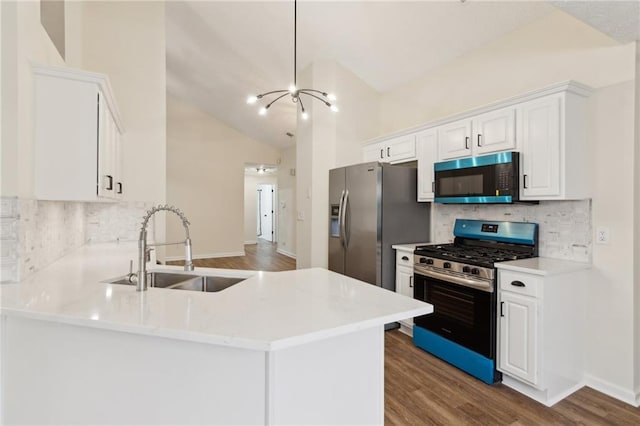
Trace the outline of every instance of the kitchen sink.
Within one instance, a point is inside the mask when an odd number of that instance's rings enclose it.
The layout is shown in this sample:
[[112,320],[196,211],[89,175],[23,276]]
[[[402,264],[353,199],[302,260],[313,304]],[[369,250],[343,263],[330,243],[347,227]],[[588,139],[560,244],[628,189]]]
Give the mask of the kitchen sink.
[[[210,292],[217,292],[230,287],[242,281],[246,280],[246,278],[215,276],[205,276],[190,274],[180,274],[165,272],[152,272],[148,274],[148,283],[149,287]],[[126,276],[111,280],[106,281],[112,284],[122,284],[133,285]]]

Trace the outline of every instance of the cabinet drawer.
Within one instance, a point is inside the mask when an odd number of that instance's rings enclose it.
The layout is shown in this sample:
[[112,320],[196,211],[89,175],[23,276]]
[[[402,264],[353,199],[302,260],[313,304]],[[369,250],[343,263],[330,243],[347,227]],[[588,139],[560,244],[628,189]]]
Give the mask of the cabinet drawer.
[[508,291],[514,293],[540,298],[542,297],[542,279],[537,276],[526,274],[500,270],[498,280],[499,287],[501,291]]
[[413,268],[413,254],[414,253],[405,251],[397,250],[396,257],[396,263],[397,267],[407,267],[411,269]]

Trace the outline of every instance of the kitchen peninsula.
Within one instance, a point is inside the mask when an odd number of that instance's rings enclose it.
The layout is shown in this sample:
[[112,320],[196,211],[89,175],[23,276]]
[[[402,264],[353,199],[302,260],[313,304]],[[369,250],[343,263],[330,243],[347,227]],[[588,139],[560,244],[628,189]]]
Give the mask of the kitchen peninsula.
[[136,259],[136,244],[112,244],[87,245],[21,282],[2,286],[2,412],[2,423],[166,423],[251,424],[350,423],[382,424],[384,408],[384,324],[432,312],[432,306],[320,268],[272,273],[267,272],[196,269],[197,274],[248,278],[218,293],[152,288],[145,292],[136,292],[135,286],[103,283],[108,279],[128,272],[130,259]]

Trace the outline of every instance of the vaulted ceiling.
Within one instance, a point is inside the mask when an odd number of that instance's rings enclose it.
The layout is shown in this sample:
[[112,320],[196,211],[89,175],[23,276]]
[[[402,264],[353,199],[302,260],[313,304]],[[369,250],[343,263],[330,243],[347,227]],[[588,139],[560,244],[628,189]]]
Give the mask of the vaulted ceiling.
[[[572,2],[514,1],[510,2],[458,1],[394,1],[300,1],[298,5],[298,71],[317,60],[334,60],[358,76],[375,90],[383,92],[410,81],[459,56],[551,12],[557,7],[622,41],[638,39],[639,17],[637,1],[623,2]],[[187,100],[226,123],[257,140],[279,147],[286,147],[294,142],[284,133],[295,131],[296,109],[292,102],[279,102],[270,109],[267,116],[258,116],[256,107],[245,104],[247,96],[271,90],[288,88],[293,79],[293,1],[174,1],[167,3],[167,83],[169,95]]]

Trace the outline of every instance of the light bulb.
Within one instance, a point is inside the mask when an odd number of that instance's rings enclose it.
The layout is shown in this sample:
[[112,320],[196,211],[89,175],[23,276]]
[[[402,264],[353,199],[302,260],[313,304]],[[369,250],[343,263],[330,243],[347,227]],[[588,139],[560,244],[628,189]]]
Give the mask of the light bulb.
[[288,89],[291,94],[294,94],[297,90],[296,86],[292,84],[291,84]]
[[330,93],[327,95],[327,99],[332,100],[330,101],[334,101],[337,100],[336,96],[334,94]]
[[335,105],[331,105],[330,109],[334,112],[338,112],[339,110],[339,108]]
[[266,107],[262,107],[259,111],[259,115],[266,115],[267,111],[267,108]]
[[302,112],[301,116],[303,120],[307,120],[309,117],[308,113],[305,111],[306,112]]
[[246,104],[252,104],[256,103],[258,99],[257,96],[253,95],[252,95],[248,97],[246,102],[248,103]]

